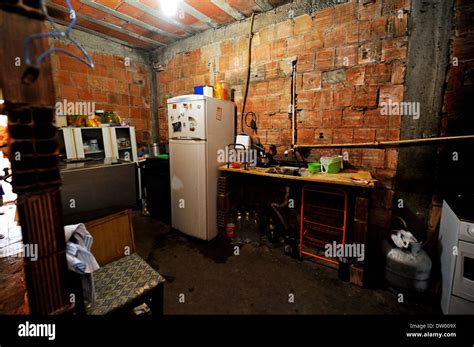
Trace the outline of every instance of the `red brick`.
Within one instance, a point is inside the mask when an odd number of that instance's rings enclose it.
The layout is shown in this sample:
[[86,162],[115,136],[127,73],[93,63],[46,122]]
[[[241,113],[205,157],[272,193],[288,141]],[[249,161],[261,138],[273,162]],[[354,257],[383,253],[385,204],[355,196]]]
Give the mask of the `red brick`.
[[345,44],[346,40],[346,27],[345,23],[340,25],[334,25],[331,29],[326,31],[324,34],[324,46],[325,48],[341,46]]
[[271,43],[270,50],[271,48],[271,59],[275,60],[276,59],[280,59],[286,56],[286,40],[284,39],[280,39]]
[[324,90],[316,91],[314,94],[314,99],[313,108],[315,109],[332,107],[333,105],[333,91],[330,89],[322,89]]
[[400,130],[398,129],[377,129],[376,134],[376,140],[379,141],[396,141],[400,139]]
[[66,85],[62,85],[64,86],[60,86],[60,96],[62,99],[66,99],[74,101],[77,99],[77,89],[74,87]]
[[324,32],[319,30],[314,29],[312,33],[307,33],[309,34],[304,35],[305,47],[305,49],[322,49],[324,45]]
[[373,20],[379,17],[381,13],[382,6],[381,5],[382,1],[380,0],[366,1],[368,0],[358,0],[358,5],[357,10],[358,20]]
[[255,52],[252,57],[252,61],[258,62],[259,63],[264,62],[270,60],[270,52],[271,48],[270,44],[263,44],[261,45],[260,45],[255,48]]
[[[289,118],[287,113],[282,113],[278,114],[275,114],[268,118],[270,122],[270,126],[273,128],[280,129],[285,129],[291,127],[291,119]],[[264,127],[265,123],[263,126],[259,120],[259,126]]]
[[320,89],[321,87],[321,73],[322,72],[318,71],[316,72],[312,72],[304,73],[303,76],[303,90],[309,90]]
[[273,34],[276,39],[285,38],[289,37],[293,35],[293,22],[292,20],[288,20],[286,21],[285,21],[275,25],[275,28]]
[[320,127],[322,123],[322,112],[320,111],[305,111],[304,116],[304,120],[302,124],[305,127]]
[[393,25],[393,37],[398,37],[407,36],[408,26],[408,14],[404,14],[402,15],[397,15],[392,17]]
[[334,106],[338,107],[347,106],[351,106],[352,104],[353,92],[353,88],[351,87],[340,87],[338,85],[334,91]]
[[346,78],[347,82],[353,85],[362,85],[364,84],[365,76],[365,67],[355,67],[348,69],[346,73]]
[[305,33],[311,31],[312,27],[312,18],[308,15],[306,14],[295,18],[294,29],[294,35],[297,35]]
[[280,106],[280,96],[278,95],[270,95],[266,97],[265,103],[266,113],[276,113],[280,111],[279,104]]
[[256,95],[266,95],[268,92],[268,82],[258,82],[252,87],[254,87],[253,89]]
[[333,130],[330,128],[319,128],[315,130],[315,143],[320,144],[332,143],[332,136]]
[[65,71],[87,73],[89,67],[82,63],[68,56],[62,55],[59,56],[59,61],[60,69]]
[[388,169],[393,169],[393,170],[397,169],[398,161],[398,150],[396,149],[387,149],[385,154],[386,160],[385,167]]
[[354,143],[374,142],[375,138],[375,129],[365,128],[357,128],[355,129],[354,130]]
[[380,113],[380,109],[376,109],[372,110],[366,110],[364,116],[364,126],[370,128],[387,128],[389,124],[389,117],[385,115],[381,115]]
[[392,70],[391,83],[394,84],[403,84],[404,80],[405,72],[405,66],[401,64],[392,64]]
[[349,128],[342,128],[340,129],[334,129],[333,132],[333,143],[338,144],[352,143],[353,141],[353,129]]
[[342,153],[343,157],[347,158],[348,163],[352,166],[359,167],[361,166],[362,154],[362,149],[346,148],[342,148]]
[[268,91],[271,93],[281,93],[283,89],[284,85],[284,79],[279,79],[275,80],[269,81],[268,86]]
[[266,144],[272,144],[279,145],[281,142],[281,134],[280,130],[267,130],[266,137]]
[[364,43],[359,46],[358,59],[358,64],[365,64],[379,61],[381,59],[382,55],[382,43],[380,40],[376,40],[376,41]]
[[317,107],[314,106],[315,98],[315,92],[309,91],[305,91],[298,93],[297,100],[297,108],[303,109],[306,110],[312,110]]
[[302,128],[303,129],[298,129],[297,138],[297,143],[303,145],[314,144],[315,135],[315,131],[314,129],[310,129]]
[[377,100],[378,88],[374,87],[358,87],[354,93],[353,98],[353,105],[351,106],[368,107],[377,106]]
[[337,128],[342,126],[342,110],[337,109],[335,110],[323,110],[321,114],[322,120],[322,127],[325,128]]
[[362,165],[364,166],[375,167],[384,167],[385,163],[385,150],[383,149],[369,149],[367,148],[362,150]]
[[390,99],[392,103],[395,102],[403,102],[404,86],[402,85],[397,85],[395,86],[384,86],[380,87],[380,103],[385,102],[389,102]]
[[401,60],[405,60],[407,55],[407,42],[406,38],[397,38],[395,39],[391,39],[383,40],[382,47],[382,60],[384,61]]
[[318,50],[316,54],[316,69],[319,70],[329,70],[333,68],[334,66],[334,48],[330,48],[326,49]]
[[314,69],[314,65],[315,57],[314,53],[310,52],[311,53],[302,53],[298,54],[298,58],[297,71],[300,72],[304,72],[313,71]]
[[333,7],[330,7],[320,10],[315,13],[315,18],[313,22],[314,29],[323,32],[333,25],[334,21],[335,12],[335,8]]
[[392,65],[388,64],[375,64],[371,65],[367,65],[365,72],[365,80],[368,85],[376,85],[385,84],[391,80]]
[[334,7],[334,22],[337,23],[343,23],[354,22],[356,19],[356,3],[355,1],[351,1],[349,2],[344,4],[340,4]]
[[336,51],[335,52],[336,56],[335,63],[335,67],[350,67],[357,64],[358,47],[355,45],[351,45],[353,46],[340,47],[336,47]]
[[395,15],[399,13],[399,10],[403,10],[408,11],[410,10],[411,0],[384,0],[383,4],[383,8],[382,10],[384,15]]
[[387,17],[381,17],[379,18],[371,21],[370,28],[370,39],[372,40],[376,39],[383,38],[386,36],[387,30]]
[[342,127],[358,127],[362,126],[363,120],[363,112],[349,109],[345,108],[343,112],[342,119]]

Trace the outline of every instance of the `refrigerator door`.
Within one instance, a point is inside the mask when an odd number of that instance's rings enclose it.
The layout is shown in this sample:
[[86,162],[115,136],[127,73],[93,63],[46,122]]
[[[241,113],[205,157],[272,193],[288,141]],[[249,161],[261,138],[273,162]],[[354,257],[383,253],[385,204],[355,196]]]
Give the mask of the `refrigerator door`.
[[170,155],[171,204],[172,216],[172,227],[188,235],[205,240],[209,239],[207,228],[207,177],[206,142],[193,140],[176,140],[170,139],[169,147]]
[[169,134],[169,138],[182,139],[206,139],[206,118],[205,114],[206,108],[206,99],[202,96],[197,96],[198,98],[190,96],[182,96],[184,97],[173,98],[168,100],[168,114]]

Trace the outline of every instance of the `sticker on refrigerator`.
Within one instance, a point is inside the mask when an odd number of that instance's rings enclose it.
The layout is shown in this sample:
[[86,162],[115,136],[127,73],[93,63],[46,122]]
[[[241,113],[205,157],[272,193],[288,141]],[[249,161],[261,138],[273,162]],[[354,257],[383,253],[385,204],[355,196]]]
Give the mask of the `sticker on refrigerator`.
[[216,119],[220,121],[222,118],[222,109],[221,107],[217,107],[216,114]]
[[182,123],[180,122],[174,122],[176,123],[172,123],[173,131],[174,132],[181,132],[182,128]]

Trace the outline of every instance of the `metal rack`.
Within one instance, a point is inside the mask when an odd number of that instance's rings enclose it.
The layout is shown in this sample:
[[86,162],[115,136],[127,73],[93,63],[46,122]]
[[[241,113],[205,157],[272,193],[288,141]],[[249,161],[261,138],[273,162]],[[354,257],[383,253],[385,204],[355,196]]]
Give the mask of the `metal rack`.
[[326,257],[321,254],[326,244],[331,243],[335,241],[339,244],[345,244],[346,240],[347,222],[347,211],[348,199],[347,194],[344,190],[328,188],[317,188],[313,186],[305,186],[302,190],[301,217],[300,224],[300,259],[304,256],[309,256],[332,264],[339,265],[338,261]]

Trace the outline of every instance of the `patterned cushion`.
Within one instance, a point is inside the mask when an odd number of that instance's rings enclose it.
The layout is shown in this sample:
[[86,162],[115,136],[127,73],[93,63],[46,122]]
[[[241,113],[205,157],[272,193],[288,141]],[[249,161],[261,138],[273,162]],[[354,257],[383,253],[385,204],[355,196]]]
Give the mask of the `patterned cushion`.
[[100,315],[109,313],[119,308],[146,293],[166,280],[140,257],[135,253],[108,264],[102,267],[94,273],[94,279],[96,294],[96,302],[91,306],[87,307],[87,314]]

